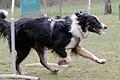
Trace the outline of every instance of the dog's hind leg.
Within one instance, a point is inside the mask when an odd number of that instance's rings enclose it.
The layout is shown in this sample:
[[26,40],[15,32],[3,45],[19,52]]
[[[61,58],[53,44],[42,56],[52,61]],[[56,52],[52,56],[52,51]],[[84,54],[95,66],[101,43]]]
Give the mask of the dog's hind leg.
[[26,49],[25,50],[23,49],[24,50],[16,49],[17,53],[16,60],[16,69],[18,74],[21,74],[22,72],[20,67],[20,63],[28,56],[30,49],[31,48]]
[[36,50],[40,59],[41,64],[46,68],[52,72],[54,73],[52,74],[57,74],[58,70],[53,69],[51,66],[49,66],[45,57],[45,53],[46,54],[44,49],[39,49],[41,50]]
[[78,54],[82,56],[92,60],[100,64],[105,64],[106,62],[106,60],[105,59],[101,59],[97,57],[93,54],[87,50],[83,48],[78,46],[77,49]]

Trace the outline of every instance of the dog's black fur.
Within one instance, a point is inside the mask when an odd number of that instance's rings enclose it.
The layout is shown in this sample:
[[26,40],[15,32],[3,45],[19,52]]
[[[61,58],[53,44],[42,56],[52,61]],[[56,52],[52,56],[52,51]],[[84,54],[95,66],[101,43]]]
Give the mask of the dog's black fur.
[[[19,70],[19,66],[22,61],[26,58],[29,53],[31,49],[32,48],[33,48],[37,51],[39,56],[44,55],[44,51],[45,47],[51,49],[57,53],[60,57],[65,58],[67,57],[67,54],[65,50],[67,45],[71,42],[71,38],[73,38],[73,37],[78,35],[76,34],[77,35],[72,34],[71,29],[74,27],[72,26],[71,26],[73,21],[70,17],[71,16],[66,17],[57,19],[50,19],[49,17],[45,17],[36,19],[27,18],[23,18],[17,21],[15,21],[15,48],[17,52],[16,64],[16,68],[20,74]],[[102,27],[99,21],[93,16],[89,15],[90,14],[79,12],[81,13],[75,13],[76,17],[76,21],[78,21],[78,25],[81,27],[82,31],[82,32],[86,33],[88,31],[94,32],[99,34],[98,29],[102,29]],[[11,43],[10,26],[10,22],[9,22],[3,19],[5,18],[0,16],[0,33],[1,37],[5,37],[7,38],[9,43],[10,49],[11,51]],[[51,29],[51,23],[54,21],[53,29]],[[41,58],[41,63],[46,67],[42,61],[42,59]],[[4,13],[0,13],[0,15],[4,15],[5,17]],[[74,48],[73,46],[72,49]]]

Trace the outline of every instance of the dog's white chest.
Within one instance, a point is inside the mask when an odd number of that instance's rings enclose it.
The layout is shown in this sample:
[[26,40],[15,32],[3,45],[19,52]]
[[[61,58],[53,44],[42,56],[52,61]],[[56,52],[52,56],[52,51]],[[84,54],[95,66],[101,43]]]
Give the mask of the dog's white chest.
[[76,38],[71,38],[71,42],[66,46],[66,49],[74,48],[76,46],[77,42],[75,39]]

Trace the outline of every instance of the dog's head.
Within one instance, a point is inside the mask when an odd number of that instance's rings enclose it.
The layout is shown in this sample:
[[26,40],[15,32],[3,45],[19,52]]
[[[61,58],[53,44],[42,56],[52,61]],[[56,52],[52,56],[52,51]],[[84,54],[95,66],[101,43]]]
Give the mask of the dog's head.
[[83,31],[83,32],[90,31],[88,32],[93,32],[98,34],[101,35],[101,34],[103,31],[103,30],[107,29],[107,28],[104,23],[103,23],[98,19],[99,18],[93,15],[91,15],[87,13],[79,12],[80,13],[75,13],[75,14],[77,17],[78,24],[80,25]]

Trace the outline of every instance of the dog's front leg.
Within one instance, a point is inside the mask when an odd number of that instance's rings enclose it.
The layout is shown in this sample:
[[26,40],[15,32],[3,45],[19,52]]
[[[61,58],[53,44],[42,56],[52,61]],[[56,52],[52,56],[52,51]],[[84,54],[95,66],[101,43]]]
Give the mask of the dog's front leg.
[[97,57],[93,54],[87,50],[79,46],[78,45],[77,50],[78,54],[82,56],[92,60],[100,64],[105,64],[106,62],[106,60],[105,59],[101,59]]
[[57,54],[59,55],[60,59],[58,63],[60,65],[65,65],[70,63],[71,61],[71,59],[68,55],[64,48],[59,48],[57,47],[54,49]]

